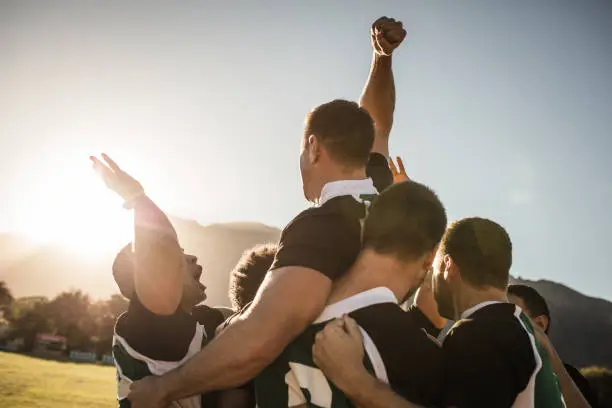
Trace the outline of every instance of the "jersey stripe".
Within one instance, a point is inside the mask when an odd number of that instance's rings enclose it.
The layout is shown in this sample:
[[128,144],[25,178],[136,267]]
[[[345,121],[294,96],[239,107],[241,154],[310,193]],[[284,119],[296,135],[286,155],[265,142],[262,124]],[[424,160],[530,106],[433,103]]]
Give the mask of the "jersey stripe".
[[542,360],[537,348],[535,338],[525,325],[521,318],[522,310],[516,305],[514,314],[529,337],[536,363],[535,371],[533,372],[526,388],[522,392],[518,394],[512,407],[515,408],[535,408],[535,395],[536,377],[542,366]]

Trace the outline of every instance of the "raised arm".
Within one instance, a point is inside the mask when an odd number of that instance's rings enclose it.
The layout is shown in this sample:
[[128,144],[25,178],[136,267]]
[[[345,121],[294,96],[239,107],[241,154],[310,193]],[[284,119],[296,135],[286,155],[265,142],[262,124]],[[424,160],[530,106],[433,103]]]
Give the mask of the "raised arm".
[[392,69],[392,53],[402,42],[406,35],[402,23],[386,17],[381,17],[373,23],[371,30],[371,37],[373,49],[372,63],[369,76],[360,99],[360,105],[367,110],[374,120],[376,135],[372,151],[389,158],[388,138],[392,128],[395,105],[395,87]]
[[134,227],[135,269],[135,291],[140,301],[147,309],[156,314],[163,315],[172,315],[178,307],[182,293],[182,279],[183,257],[182,250],[178,244],[176,232],[166,215],[146,196],[140,183],[124,171],[107,155],[101,155],[106,164],[94,157],[91,157],[94,167],[109,189],[117,193],[125,201],[125,208],[134,208]]

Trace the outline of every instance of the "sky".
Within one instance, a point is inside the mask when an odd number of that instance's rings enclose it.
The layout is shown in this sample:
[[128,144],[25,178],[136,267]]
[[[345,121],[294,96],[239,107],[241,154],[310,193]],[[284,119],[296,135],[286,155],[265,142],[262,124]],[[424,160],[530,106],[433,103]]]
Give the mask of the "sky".
[[528,0],[400,1],[161,1],[1,1],[0,6],[0,195],[2,202],[0,228],[70,243],[95,251],[98,245],[119,248],[130,230],[129,216],[91,171],[87,156],[104,151],[142,182],[150,196],[170,213],[204,223],[255,221],[281,227],[306,206],[299,179],[298,152],[305,114],[316,105],[337,98],[357,99],[365,82],[371,58],[368,27],[382,14],[403,21],[409,34],[393,59],[398,101],[390,144],[392,155],[402,155],[410,177],[437,190],[452,220],[470,216],[488,217],[501,223],[510,233],[514,246],[513,275],[561,282],[587,294],[612,300],[612,271],[607,255],[612,219],[609,213],[612,195],[612,3],[605,1]]

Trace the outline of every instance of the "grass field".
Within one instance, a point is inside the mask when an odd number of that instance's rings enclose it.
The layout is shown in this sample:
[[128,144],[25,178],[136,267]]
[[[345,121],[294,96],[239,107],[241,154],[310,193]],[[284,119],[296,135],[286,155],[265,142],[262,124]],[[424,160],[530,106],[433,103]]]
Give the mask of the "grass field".
[[38,359],[11,353],[0,352],[0,408],[67,408],[71,407],[88,408],[109,408],[117,406],[115,398],[116,392],[115,372],[113,367],[57,362]]

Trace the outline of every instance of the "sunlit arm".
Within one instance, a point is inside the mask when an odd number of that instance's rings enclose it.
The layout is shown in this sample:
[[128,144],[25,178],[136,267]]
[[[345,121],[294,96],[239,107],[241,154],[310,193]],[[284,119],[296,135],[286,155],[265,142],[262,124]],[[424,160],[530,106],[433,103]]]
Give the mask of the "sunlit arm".
[[372,63],[368,79],[360,99],[360,105],[367,110],[374,120],[375,128],[375,139],[372,151],[383,155],[389,158],[389,146],[388,148],[389,135],[392,129],[395,106],[395,87],[392,69],[392,56],[381,56],[375,52],[373,56]]
[[416,292],[414,300],[414,303],[433,325],[438,329],[442,329],[447,324],[447,320],[439,314],[438,307],[433,295],[431,284],[431,279],[426,279]]
[[547,349],[549,356],[551,365],[555,374],[559,380],[561,391],[567,408],[590,408],[590,405],[572,379],[551,343]]
[[215,339],[180,368],[163,376],[161,382],[167,401],[172,401],[205,392],[239,386],[254,378],[258,373],[275,359],[293,339],[305,329],[323,310],[332,285],[331,280],[315,270],[302,267],[285,267],[269,272],[252,305],[244,315],[237,319]]
[[153,313],[164,315],[169,315],[175,312],[179,305],[182,294],[182,282],[183,254],[178,242],[176,232],[166,215],[147,196],[142,196],[134,202],[134,249],[136,262],[135,267],[135,289],[140,302]]

